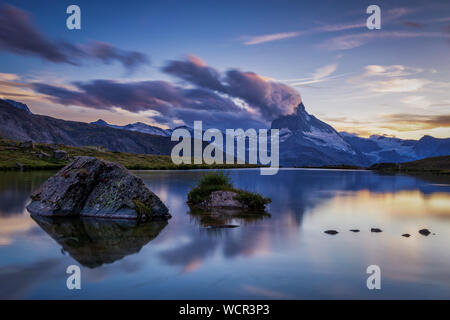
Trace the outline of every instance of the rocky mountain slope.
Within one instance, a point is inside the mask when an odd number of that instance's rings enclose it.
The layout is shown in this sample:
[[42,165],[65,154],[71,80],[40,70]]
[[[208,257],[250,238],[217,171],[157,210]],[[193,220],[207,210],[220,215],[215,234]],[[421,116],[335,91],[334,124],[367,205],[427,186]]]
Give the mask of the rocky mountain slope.
[[282,116],[273,121],[271,128],[276,128],[280,130],[280,163],[285,166],[312,166],[335,165],[345,164],[350,165],[367,165],[367,158],[357,149],[345,140],[334,128],[310,114],[306,110],[302,102],[296,109],[294,114]]
[[162,136],[166,136],[166,137],[171,135],[171,130],[165,130],[161,128],[158,127],[145,124],[146,123],[138,122],[134,123],[123,126],[114,125],[110,124],[105,121],[101,119],[98,120],[94,122],[91,122],[91,124],[105,127],[109,127],[119,129],[131,131],[135,131],[143,133],[157,135]]
[[341,132],[341,137],[355,148],[361,151],[371,164],[382,162],[406,162],[431,157],[450,155],[450,139],[441,139],[428,136],[424,136],[419,140],[403,140],[398,138],[374,135],[369,138],[362,138],[350,133]]
[[[334,128],[307,112],[304,106],[301,102],[293,114],[282,116],[272,122],[271,128],[276,128],[280,130],[280,166],[337,166],[341,165],[360,166],[367,166],[381,162],[393,162],[397,163],[417,160],[429,157],[450,155],[450,138],[440,139],[429,136],[425,136],[418,140],[404,140],[397,138],[382,136],[372,136],[368,138],[363,138],[356,135],[344,132],[337,132]],[[73,146],[102,146],[111,151],[150,154],[160,154],[169,155],[176,142],[170,141],[170,136],[174,129],[164,129],[139,122],[122,126],[109,124],[101,119],[90,124],[81,122],[67,121],[39,115],[33,115],[26,105],[16,101],[10,102],[0,99],[0,136],[11,139],[20,140],[31,140],[39,142],[62,144]],[[192,134],[193,129],[183,125]]]
[[165,137],[157,135],[152,135],[139,132],[115,129],[81,122],[67,121],[46,116],[32,114],[13,105],[4,100],[0,100],[0,136],[6,138],[16,140],[32,140],[38,142],[76,146],[102,146],[111,151],[148,154],[169,154],[174,143],[170,141],[170,137]]

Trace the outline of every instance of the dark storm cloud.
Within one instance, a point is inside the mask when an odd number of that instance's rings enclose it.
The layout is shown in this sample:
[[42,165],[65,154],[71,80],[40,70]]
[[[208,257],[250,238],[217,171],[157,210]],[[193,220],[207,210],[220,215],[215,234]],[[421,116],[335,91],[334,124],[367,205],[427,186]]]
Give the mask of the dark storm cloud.
[[[88,82],[79,82],[73,83],[83,95],[94,98],[99,101],[102,105],[110,108],[117,107],[133,112],[149,110],[155,110],[159,111],[172,106],[180,106],[184,99],[182,91],[168,82],[162,81],[143,81],[123,83],[111,80],[96,80]],[[88,104],[83,106],[89,107]]]
[[267,81],[255,73],[251,72],[242,72],[238,70],[231,70],[226,73],[225,81],[227,85],[227,93],[232,96],[241,98],[250,105],[258,109],[266,120],[272,120],[278,116],[292,113],[295,107],[297,107],[301,101],[299,93],[294,89],[284,84],[271,81]]
[[47,95],[49,99],[53,102],[64,105],[88,106],[92,108],[103,109],[108,109],[104,105],[100,104],[97,100],[84,94],[80,92],[69,90],[65,88],[49,85],[42,83],[33,83],[32,88],[37,92]]
[[106,43],[101,42],[97,42],[87,45],[73,45],[62,42],[55,42],[47,38],[44,34],[40,32],[37,26],[32,23],[28,14],[20,9],[10,5],[2,5],[0,9],[0,50],[6,51],[22,55],[38,56],[42,59],[56,63],[64,63],[77,65],[81,64],[83,59],[99,60],[105,63],[116,61],[120,62],[125,68],[131,70],[140,65],[148,63],[147,56],[139,52],[122,50]]
[[224,129],[231,128],[240,128],[244,129],[253,128],[265,128],[269,125],[267,123],[258,119],[244,110],[233,112],[224,112],[220,111],[212,112],[206,112],[203,110],[172,108],[168,114],[153,117],[151,118],[161,124],[165,124],[172,128],[180,125],[174,120],[181,119],[188,125],[192,126],[194,121],[202,120],[203,129],[212,128]]
[[47,95],[50,101],[63,105],[75,105],[98,109],[107,109],[120,108],[133,112],[152,110],[157,111],[158,115],[152,117],[154,121],[172,126],[178,126],[177,120],[182,120],[188,125],[192,125],[193,121],[198,120],[204,121],[205,128],[210,127],[222,128],[249,127],[264,127],[268,124],[256,119],[248,110],[238,107],[231,99],[220,95],[208,89],[188,89],[175,86],[168,82],[162,81],[143,81],[122,83],[110,80],[96,80],[88,82],[73,82],[74,90],[41,83],[35,83],[31,86],[36,92]]
[[[156,122],[173,127],[179,125],[180,120],[190,126],[194,120],[202,120],[205,127],[228,128],[258,128],[267,127],[270,121],[281,115],[290,114],[301,101],[300,96],[296,90],[284,84],[267,80],[253,72],[243,72],[235,69],[229,70],[222,75],[214,69],[208,66],[198,58],[190,56],[184,61],[170,61],[162,70],[166,72],[188,82],[192,87],[183,87],[164,81],[149,81],[119,82],[111,80],[95,80],[87,82],[73,82],[74,90],[41,83],[33,84],[34,91],[47,95],[51,101],[64,105],[74,105],[100,109],[109,109],[120,108],[133,112],[152,110],[158,113],[151,118]],[[107,60],[110,54],[107,46],[101,46],[95,55],[103,57]]]
[[187,107],[198,110],[226,111],[228,112],[233,111],[238,111],[241,109],[230,99],[219,95],[213,91],[206,89],[194,88],[196,89],[185,89],[183,92],[184,96],[190,101],[189,105]]
[[33,84],[33,88],[38,92],[46,95],[53,101],[59,104],[66,105],[74,105],[100,109],[111,109],[117,107],[133,112],[152,110],[160,111],[171,106],[180,106],[184,99],[182,90],[164,81],[147,81],[123,83],[110,80],[96,80],[88,82],[77,82],[73,83],[77,90],[70,90],[65,88],[39,83]]
[[0,49],[20,54],[36,55],[44,59],[55,62],[73,63],[60,48],[47,39],[32,24],[27,13],[10,5],[3,5],[0,9]]
[[103,42],[95,42],[86,48],[86,52],[88,56],[98,59],[105,63],[110,63],[114,61],[119,61],[126,69],[132,70],[141,65],[149,63],[148,57],[144,54],[140,52],[134,51],[126,51],[115,47],[110,44]]
[[266,80],[255,73],[251,72],[244,72],[237,70],[228,70],[222,78],[218,71],[206,65],[203,61],[195,57],[191,56],[182,61],[169,61],[167,65],[161,69],[167,73],[186,81],[195,86],[212,90],[228,95],[231,97],[239,98],[246,102],[249,106],[259,111],[265,120],[272,120],[278,116],[291,113],[294,109],[301,101],[299,93],[294,89],[284,84]]
[[223,85],[220,80],[220,74],[214,69],[208,66],[200,59],[196,57],[192,56],[188,56],[186,60],[182,61],[174,60],[170,61],[166,66],[162,68],[163,71],[200,87],[211,89],[211,90],[224,91]]

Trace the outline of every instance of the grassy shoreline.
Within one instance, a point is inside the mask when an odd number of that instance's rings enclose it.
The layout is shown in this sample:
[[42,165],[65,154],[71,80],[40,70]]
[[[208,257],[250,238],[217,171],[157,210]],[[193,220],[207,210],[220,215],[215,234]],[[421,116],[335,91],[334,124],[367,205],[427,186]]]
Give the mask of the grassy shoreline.
[[[252,165],[246,164],[242,165],[236,164],[211,165],[203,164],[184,164],[176,165],[172,163],[170,156],[164,155],[137,154],[118,152],[112,152],[96,146],[79,147],[40,143],[34,143],[32,148],[21,146],[21,142],[12,140],[0,139],[0,171],[39,170],[57,170],[62,168],[68,164],[73,157],[78,156],[90,156],[121,164],[130,170],[177,170],[200,169],[216,169],[239,168],[257,168],[261,165]],[[69,160],[58,160],[53,157],[54,150],[62,150],[68,153]]]
[[375,164],[367,169],[383,173],[394,173],[417,174],[429,174],[450,175],[450,156],[440,156],[438,157],[432,157],[414,161],[401,163],[381,163]]
[[[178,170],[211,169],[259,168],[262,165],[240,164],[215,164],[211,165],[205,164],[184,164],[176,165],[171,161],[171,157],[167,155],[138,154],[119,152],[112,152],[100,147],[94,146],[78,147],[62,145],[39,143],[34,143],[32,147],[23,146],[23,142],[5,139],[0,139],[0,171],[4,171],[59,170],[65,166],[76,156],[90,156],[121,164],[130,170]],[[442,156],[440,157],[433,157],[415,161],[403,163],[380,163],[373,165],[369,168],[347,165],[314,166],[302,167],[292,167],[295,168],[318,169],[357,170],[369,170],[383,173],[430,174],[439,174],[450,175],[450,156]],[[54,150],[62,150],[68,153],[69,160],[58,160],[53,157]]]

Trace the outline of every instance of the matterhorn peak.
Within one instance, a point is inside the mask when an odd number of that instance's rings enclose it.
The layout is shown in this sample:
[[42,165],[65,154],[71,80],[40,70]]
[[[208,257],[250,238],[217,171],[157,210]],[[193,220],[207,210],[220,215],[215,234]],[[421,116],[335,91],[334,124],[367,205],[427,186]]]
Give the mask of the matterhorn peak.
[[306,113],[306,110],[304,105],[303,102],[299,102],[301,103],[296,107],[296,111],[297,115],[300,113]]

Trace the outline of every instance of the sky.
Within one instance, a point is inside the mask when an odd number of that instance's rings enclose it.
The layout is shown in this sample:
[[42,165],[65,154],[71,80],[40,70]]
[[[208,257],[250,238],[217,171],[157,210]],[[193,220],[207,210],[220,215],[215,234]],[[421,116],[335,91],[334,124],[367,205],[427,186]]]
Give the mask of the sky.
[[[0,97],[27,103],[32,112],[69,120],[91,122],[100,118],[110,123],[122,125],[138,121],[166,128],[184,124],[192,126],[194,120],[202,120],[205,127],[224,128],[269,128],[272,119],[292,113],[301,101],[307,111],[341,131],[351,132],[365,137],[375,134],[417,139],[423,136],[450,137],[450,3],[446,1],[267,1],[152,1],[43,1],[0,1]],[[377,4],[381,10],[381,30],[369,30],[366,25],[368,5]],[[81,8],[81,30],[68,30],[66,9],[73,3]]]

